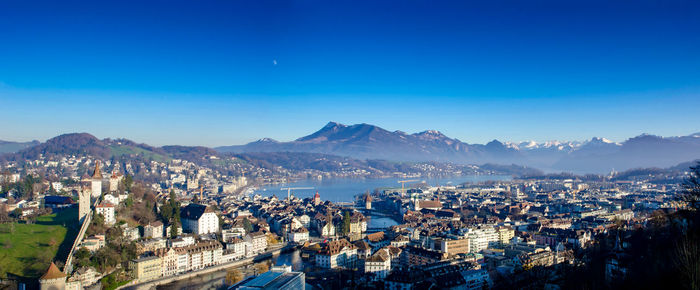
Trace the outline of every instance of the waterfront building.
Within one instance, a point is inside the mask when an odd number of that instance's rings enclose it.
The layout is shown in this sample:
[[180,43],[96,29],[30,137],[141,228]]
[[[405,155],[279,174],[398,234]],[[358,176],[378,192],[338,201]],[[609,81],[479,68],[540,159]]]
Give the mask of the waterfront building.
[[291,266],[284,267],[274,267],[269,271],[256,276],[251,276],[228,288],[230,290],[256,290],[260,289],[281,290],[305,290],[305,274],[302,272],[297,272],[291,271]]
[[156,256],[150,256],[137,259],[130,261],[129,265],[129,269],[131,272],[134,279],[140,282],[148,281],[156,279],[161,276],[161,259]]
[[188,266],[187,271],[196,270],[215,265],[220,264],[223,251],[223,247],[219,242],[215,241],[204,241],[188,246],[184,248],[188,255]]
[[189,204],[181,210],[181,217],[182,227],[184,231],[190,232],[198,235],[202,235],[210,233],[215,233],[219,231],[219,220],[213,209],[204,205],[194,204]]
[[246,256],[246,253],[247,243],[243,240],[239,238],[234,238],[228,242],[226,246],[226,249],[231,252],[232,258],[234,259],[238,259],[242,258]]
[[296,230],[292,231],[288,233],[288,240],[291,242],[299,244],[303,244],[305,242],[309,240],[309,233],[307,229],[302,227]]
[[348,240],[343,239],[328,242],[315,257],[316,265],[321,268],[332,269],[340,267],[345,268],[354,268],[356,265],[358,255],[357,254],[357,248],[348,241]]
[[155,255],[159,257],[161,261],[161,276],[165,276],[164,277],[176,275],[178,272],[178,260],[179,256],[175,248],[166,248],[162,249],[155,250]]
[[259,231],[257,232],[249,233],[244,237],[244,241],[247,243],[246,254],[247,258],[264,252],[267,247],[267,237],[263,232]]

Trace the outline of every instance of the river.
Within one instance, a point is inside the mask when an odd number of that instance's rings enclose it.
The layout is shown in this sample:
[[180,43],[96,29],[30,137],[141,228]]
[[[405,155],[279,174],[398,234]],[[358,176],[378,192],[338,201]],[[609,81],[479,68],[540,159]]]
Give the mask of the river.
[[477,182],[510,180],[512,176],[500,175],[462,175],[464,176],[442,177],[416,178],[332,178],[319,180],[315,179],[302,180],[287,184],[279,184],[263,186],[253,192],[265,196],[275,195],[280,198],[286,198],[287,190],[280,190],[284,187],[313,187],[313,189],[308,189],[292,190],[292,194],[297,197],[303,198],[312,197],[318,191],[322,200],[329,200],[333,202],[353,202],[355,195],[378,188],[389,187],[400,187],[399,180],[410,179],[419,181],[411,183],[424,182],[431,185],[458,185],[466,182],[479,183]]

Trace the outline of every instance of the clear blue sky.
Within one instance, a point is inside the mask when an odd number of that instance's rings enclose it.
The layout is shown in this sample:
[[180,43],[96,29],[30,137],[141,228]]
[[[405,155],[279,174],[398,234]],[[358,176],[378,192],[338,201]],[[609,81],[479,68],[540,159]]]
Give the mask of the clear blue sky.
[[661,135],[683,135],[700,131],[700,1],[340,1],[45,1],[10,0],[0,2],[0,140],[43,140],[66,132],[88,132],[100,137],[122,137],[155,145],[173,144],[213,146],[239,144],[265,137],[286,141],[311,133],[331,121],[375,124],[390,130],[413,132],[434,128],[468,143],[480,143],[492,140],[580,140],[600,136],[619,141],[645,132]]

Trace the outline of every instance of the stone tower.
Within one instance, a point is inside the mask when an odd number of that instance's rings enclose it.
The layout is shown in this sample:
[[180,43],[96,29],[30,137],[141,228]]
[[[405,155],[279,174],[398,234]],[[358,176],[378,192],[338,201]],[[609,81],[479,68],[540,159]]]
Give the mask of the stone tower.
[[90,211],[91,199],[91,191],[87,189],[87,187],[84,188],[81,188],[81,189],[78,194],[79,194],[79,221],[81,225],[83,221],[84,221],[86,216],[88,215]]
[[66,279],[67,275],[60,271],[56,265],[52,262],[47,271],[44,275],[40,277],[39,282],[41,290],[64,290],[66,287]]
[[91,196],[95,198],[99,198],[101,196],[102,190],[102,176],[99,165],[99,160],[95,160],[95,167],[94,171],[92,175],[91,188],[92,189]]

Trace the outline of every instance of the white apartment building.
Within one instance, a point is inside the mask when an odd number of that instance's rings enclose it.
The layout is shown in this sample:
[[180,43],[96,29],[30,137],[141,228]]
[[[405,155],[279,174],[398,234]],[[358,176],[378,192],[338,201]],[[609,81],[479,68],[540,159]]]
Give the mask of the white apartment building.
[[163,223],[159,221],[154,221],[156,222],[152,222],[144,227],[144,238],[162,238],[163,236]]
[[373,280],[385,279],[388,274],[391,270],[391,258],[389,253],[387,249],[381,249],[365,260],[365,273],[374,273]]
[[305,227],[304,229],[303,227],[296,230],[292,231],[288,233],[288,240],[291,242],[299,244],[303,244],[305,242],[309,240],[309,232]]
[[486,225],[476,228],[470,228],[466,236],[470,240],[469,242],[470,252],[477,253],[487,248],[496,246],[500,244],[500,238],[498,233],[493,226]]
[[184,231],[190,232],[198,235],[202,235],[210,233],[215,233],[219,231],[219,220],[217,216],[211,208],[204,205],[194,204],[190,204],[181,210],[181,217],[182,227]]
[[264,252],[267,247],[267,238],[263,232],[258,231],[258,232],[249,233],[244,237],[244,241],[247,243],[246,254],[247,258]]
[[107,202],[103,202],[96,207],[96,212],[104,217],[104,222],[108,225],[112,225],[116,223],[115,214],[115,206],[112,204]]
[[238,259],[242,258],[246,256],[246,248],[249,247],[245,241],[239,238],[233,238],[228,244],[227,242],[226,248],[232,252],[232,258],[234,259]]

